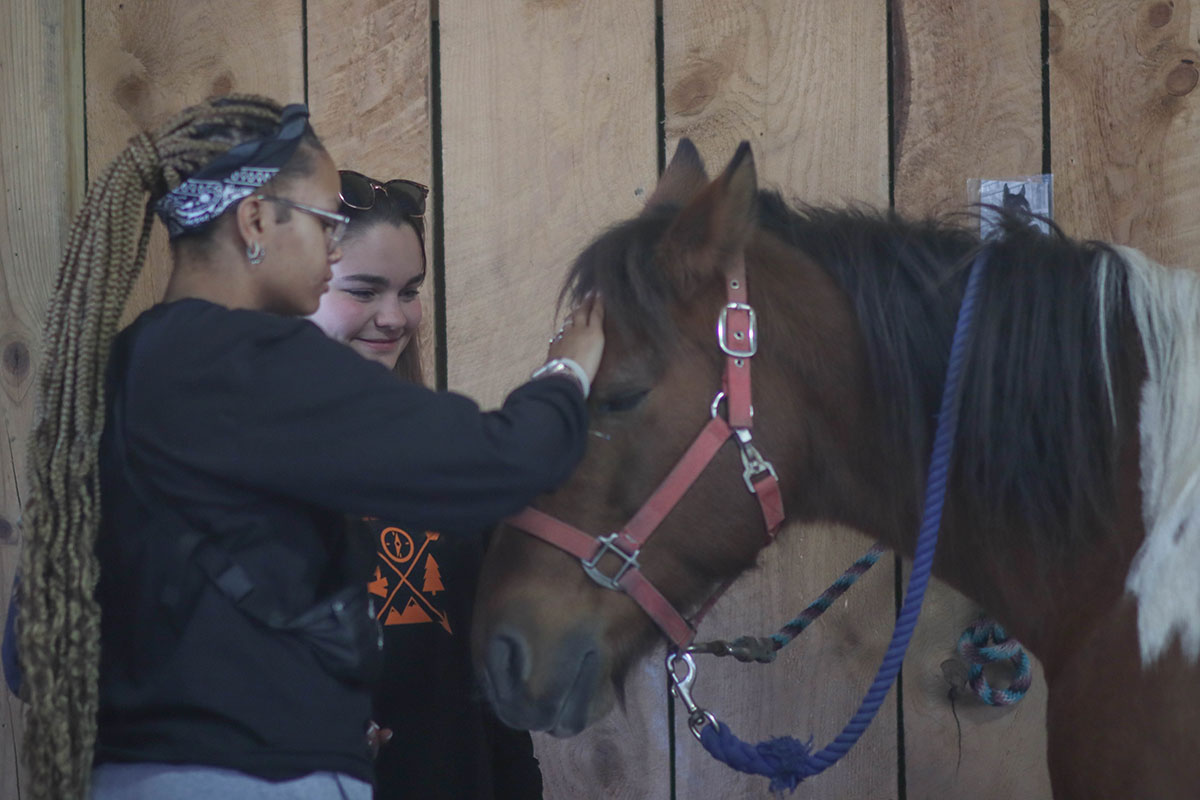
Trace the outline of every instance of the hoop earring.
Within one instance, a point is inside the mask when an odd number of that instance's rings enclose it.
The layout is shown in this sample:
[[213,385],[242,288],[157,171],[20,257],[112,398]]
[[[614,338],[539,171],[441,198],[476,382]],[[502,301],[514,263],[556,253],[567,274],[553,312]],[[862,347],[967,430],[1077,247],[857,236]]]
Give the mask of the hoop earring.
[[246,246],[246,257],[251,265],[257,265],[261,263],[265,255],[265,251],[260,242],[254,241]]

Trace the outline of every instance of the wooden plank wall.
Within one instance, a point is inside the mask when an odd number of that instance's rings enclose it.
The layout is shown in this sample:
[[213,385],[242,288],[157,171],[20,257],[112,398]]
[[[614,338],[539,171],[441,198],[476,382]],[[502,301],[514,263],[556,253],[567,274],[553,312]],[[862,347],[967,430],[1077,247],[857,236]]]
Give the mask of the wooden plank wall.
[[[894,196],[897,209],[912,216],[958,211],[968,200],[967,183],[970,178],[1010,178],[1041,173],[1043,157],[1042,114],[1041,17],[1039,0],[1001,0],[991,3],[964,4],[944,1],[907,0],[894,4]],[[909,797],[1049,797],[1049,780],[1045,755],[1045,683],[1038,665],[1033,688],[1019,705],[1002,709],[988,706],[947,682],[942,665],[953,659],[955,642],[980,609],[943,583],[933,580],[903,671],[906,786]],[[954,75],[953,81],[939,80],[940,75]]]
[[[0,5],[0,281],[0,621],[5,620],[14,573],[19,563],[19,518],[27,484],[24,467],[28,433],[33,421],[37,367],[42,357],[42,322],[53,285],[54,269],[82,193],[84,167],[81,4],[32,0],[10,0]],[[19,798],[26,788],[19,755],[23,730],[23,705],[4,688],[0,688],[0,798]]]
[[[1137,245],[1168,264],[1189,264],[1200,238],[1195,171],[1200,154],[1195,103],[1200,0],[998,0],[988,3],[900,0],[799,3],[782,0],[494,0],[241,0],[88,0],[42,0],[8,0],[0,10],[0,462],[0,615],[18,562],[21,494],[45,303],[70,217],[83,195],[85,163],[95,175],[132,133],[213,92],[254,91],[311,103],[315,125],[339,163],[378,176],[414,177],[438,189],[445,256],[432,264],[445,297],[427,297],[426,355],[439,347],[448,385],[492,406],[540,360],[555,318],[554,300],[565,266],[604,225],[635,213],[654,182],[660,147],[669,155],[681,135],[692,137],[716,173],[742,138],[753,142],[761,181],[808,202],[859,201],[921,215],[963,207],[968,179],[1054,172],[1056,217],[1069,233]],[[942,585],[934,586],[906,664],[901,709],[892,701],[847,761],[800,788],[795,797],[1048,797],[1043,744],[1044,685],[1012,710],[987,709],[960,697],[952,706],[941,669],[974,606]],[[893,574],[883,564],[771,668],[705,662],[697,694],[748,739],[791,732],[823,744],[844,724],[878,664],[894,611]],[[681,726],[669,730],[664,684],[657,656],[633,681],[628,716],[614,715],[586,735],[564,741],[535,736],[550,798],[767,796],[765,781],[738,777],[711,762]],[[768,632],[817,593],[867,544],[854,533],[814,528],[793,531],[706,621],[705,635]],[[0,799],[23,796],[19,764],[21,704],[0,690]],[[160,233],[128,316],[154,301],[166,276],[165,238]]]
[[[497,0],[487,3],[442,3],[440,21],[448,385],[494,406],[545,359],[547,338],[555,329],[555,301],[568,263],[604,225],[636,213],[656,174],[654,5],[639,0],[578,3]],[[665,721],[665,677],[651,665],[630,679],[627,717],[614,716],[569,741],[539,735],[534,742],[550,797],[663,798],[670,794],[669,739]]]
[[[353,169],[381,181],[404,177],[430,186],[434,183],[432,126],[430,114],[431,48],[431,4],[416,0],[306,0],[307,17],[308,97],[314,126],[339,168]],[[425,376],[432,386],[439,353],[435,270],[427,267],[427,279],[421,288],[423,316],[419,339]],[[436,246],[435,211],[431,200],[427,209],[425,242],[429,266]]]
[[[153,130],[187,105],[218,93],[255,92],[286,99],[303,98],[304,82],[301,0],[216,0],[199,4],[182,0],[92,0],[86,5],[85,38],[87,97],[87,159],[90,175],[97,175],[140,129]],[[145,269],[134,290],[124,318],[129,321],[163,294],[170,267],[165,227],[156,224]]]
[[[690,137],[705,156],[710,175],[718,174],[743,138],[752,141],[760,182],[810,202],[836,202],[854,199],[880,206],[888,203],[887,18],[885,5],[871,0],[825,3],[666,0],[663,4],[664,80],[667,144],[672,149],[680,137]],[[824,620],[768,666],[747,666],[728,659],[701,659],[696,696],[747,742],[787,733],[822,747],[834,739],[855,711],[889,641],[894,592],[890,559],[884,561]],[[870,546],[869,540],[847,531],[791,526],[759,561],[762,568],[745,576],[715,608],[700,630],[700,639],[768,634],[796,613]],[[849,759],[832,775],[802,784],[795,797],[893,797],[897,784],[897,721],[895,704],[888,702]],[[677,796],[682,797],[767,797],[767,781],[732,771],[710,757],[693,739],[681,712],[676,721]]]
[[1200,129],[1195,88],[1200,74],[1200,4],[1189,2],[1058,0],[1049,6],[1051,154],[1056,184],[1057,217],[1072,233],[1135,245],[1164,263],[1197,267],[1196,248],[1200,235],[1195,209],[1200,201],[1200,182],[1194,179],[1200,166]]

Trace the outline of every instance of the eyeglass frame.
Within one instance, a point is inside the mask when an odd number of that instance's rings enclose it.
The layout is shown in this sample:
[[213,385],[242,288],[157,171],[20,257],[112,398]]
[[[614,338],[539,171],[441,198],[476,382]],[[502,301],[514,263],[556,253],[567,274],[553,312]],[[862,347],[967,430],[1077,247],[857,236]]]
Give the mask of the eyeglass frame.
[[[382,182],[354,170],[339,170],[339,176],[350,175],[365,180],[372,190],[372,199],[369,205],[359,205],[349,202],[339,188],[339,201],[345,206],[356,211],[367,211],[375,207],[375,193],[382,192],[387,197],[395,201],[395,196],[387,190],[390,184],[401,184],[414,187],[420,192],[421,196],[419,201],[420,211],[416,213],[411,213],[401,209],[401,213],[410,219],[424,221],[426,205],[426,201],[430,191],[429,187],[419,182],[408,179],[398,178]],[[410,195],[404,196],[412,199]]]
[[347,215],[328,211],[283,197],[274,195],[258,194],[254,196],[256,200],[276,202],[314,216],[323,222],[330,223],[333,227],[325,229],[330,231],[327,253],[333,253],[343,238],[351,219]]

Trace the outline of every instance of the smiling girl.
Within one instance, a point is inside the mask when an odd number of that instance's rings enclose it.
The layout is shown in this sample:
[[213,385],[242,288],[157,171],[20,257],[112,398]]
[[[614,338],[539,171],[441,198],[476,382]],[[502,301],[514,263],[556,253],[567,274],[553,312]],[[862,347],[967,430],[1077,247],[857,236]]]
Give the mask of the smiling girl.
[[[481,530],[427,532],[400,519],[371,519],[366,522],[376,544],[375,564],[367,585],[384,633],[383,673],[374,695],[376,800],[418,797],[429,800],[531,800],[542,796],[542,783],[529,732],[509,729],[493,716],[477,690],[470,663],[467,633],[484,543]],[[408,180],[377,181],[356,172],[341,171],[341,212],[350,218],[329,292],[322,296],[319,310],[310,317],[326,334],[410,382],[422,382],[417,332],[422,318],[420,289],[427,273],[424,246],[425,186]]]
[[404,378],[421,383],[420,357],[417,347],[410,347],[423,315],[419,292],[427,273],[424,245],[424,212],[427,189],[416,181],[395,180],[382,184],[356,172],[344,170],[340,173],[342,210],[350,219],[341,260],[334,264],[330,292],[322,298],[319,310],[310,317],[329,336],[348,345],[364,357],[395,370]]

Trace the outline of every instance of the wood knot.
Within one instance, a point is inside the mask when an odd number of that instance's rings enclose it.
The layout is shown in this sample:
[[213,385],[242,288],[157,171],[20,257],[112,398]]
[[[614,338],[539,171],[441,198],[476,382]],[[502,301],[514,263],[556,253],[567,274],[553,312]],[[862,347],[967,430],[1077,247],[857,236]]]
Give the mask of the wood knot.
[[1168,74],[1166,78],[1166,89],[1171,95],[1180,96],[1188,94],[1195,88],[1200,77],[1200,73],[1195,64],[1185,60],[1185,62],[1174,67]]
[[147,80],[138,74],[126,74],[117,81],[113,91],[113,97],[118,106],[136,118],[140,117],[139,113],[150,102],[151,88]]
[[960,691],[966,690],[968,679],[969,668],[961,659],[955,658],[950,658],[942,662],[940,666],[943,679],[951,688]]
[[1173,14],[1172,4],[1163,2],[1156,4],[1149,9],[1148,17],[1148,21],[1151,27],[1160,28],[1168,24]]
[[666,98],[668,110],[680,116],[689,116],[701,113],[717,96],[732,71],[732,58],[737,56],[728,56],[724,58],[698,59],[689,62],[689,68],[682,78],[671,86]]
[[235,84],[232,73],[227,70],[216,77],[213,81],[211,87],[210,94],[214,96],[223,96],[229,94],[233,91]]
[[4,367],[12,376],[19,380],[24,378],[30,368],[30,355],[28,346],[23,341],[12,341],[5,347],[1,357]]
[[12,544],[15,540],[15,526],[6,519],[0,516],[0,543],[5,544]]
[[717,88],[709,75],[702,72],[696,72],[684,78],[672,88],[670,95],[670,108],[676,113],[682,116],[695,115],[704,109],[716,96]]
[[611,787],[619,784],[625,775],[620,749],[610,737],[598,737],[592,744],[592,756],[591,760],[592,776],[602,787]]

